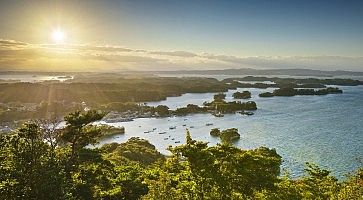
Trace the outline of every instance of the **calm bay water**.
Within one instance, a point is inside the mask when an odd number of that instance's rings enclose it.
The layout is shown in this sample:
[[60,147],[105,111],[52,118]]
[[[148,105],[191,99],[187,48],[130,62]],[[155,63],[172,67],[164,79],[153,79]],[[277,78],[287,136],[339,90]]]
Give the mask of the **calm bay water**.
[[[129,138],[135,136],[147,139],[163,153],[168,154],[166,148],[170,145],[177,145],[175,141],[185,142],[186,127],[188,128],[193,138],[199,140],[206,141],[213,145],[221,141],[209,135],[210,128],[217,128],[225,129],[234,127],[239,129],[242,138],[234,145],[244,149],[249,149],[264,146],[275,148],[283,158],[283,168],[287,169],[293,177],[303,174],[304,162],[312,162],[332,170],[333,174],[341,178],[346,174],[362,166],[363,152],[363,86],[349,87],[340,87],[345,93],[322,96],[303,96],[262,98],[258,97],[259,93],[274,90],[272,89],[247,89],[239,88],[238,91],[249,90],[252,94],[252,100],[257,103],[258,109],[253,116],[243,116],[239,114],[229,114],[219,118],[208,114],[189,115],[184,117],[160,118],[150,118],[137,119],[131,122],[110,123],[114,126],[125,126],[126,134],[105,139],[100,143],[123,142]],[[186,94],[179,97],[171,97],[164,101],[147,103],[150,105],[166,105],[173,109],[192,103],[200,105],[205,101],[211,101],[214,93],[204,93],[202,94]],[[232,94],[237,90],[230,90],[227,94],[227,101],[233,101]],[[157,129],[149,133],[143,133],[155,128]],[[213,123],[213,126],[206,126],[207,123]],[[177,127],[173,130],[168,129],[173,126]],[[165,134],[157,134],[160,132],[168,132]]]

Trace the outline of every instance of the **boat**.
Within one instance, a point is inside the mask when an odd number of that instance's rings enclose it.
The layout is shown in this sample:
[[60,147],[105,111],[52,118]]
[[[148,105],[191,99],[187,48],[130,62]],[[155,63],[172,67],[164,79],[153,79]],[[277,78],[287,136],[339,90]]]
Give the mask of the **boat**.
[[173,138],[170,140],[175,140],[175,138]]
[[176,129],[176,126],[172,126],[168,128],[171,129],[169,130]]
[[144,131],[144,133],[149,133],[149,131]]
[[164,138],[164,140],[168,140],[170,138]]
[[224,115],[222,113],[218,112],[216,113],[212,113],[213,116],[218,117],[224,117]]
[[206,126],[210,126],[214,124],[212,123],[207,123]]
[[187,125],[185,124],[181,125],[185,127]]
[[190,126],[190,128],[194,128],[194,126]]
[[166,134],[166,132],[160,132],[157,134]]
[[175,143],[180,143],[180,141],[175,141]]

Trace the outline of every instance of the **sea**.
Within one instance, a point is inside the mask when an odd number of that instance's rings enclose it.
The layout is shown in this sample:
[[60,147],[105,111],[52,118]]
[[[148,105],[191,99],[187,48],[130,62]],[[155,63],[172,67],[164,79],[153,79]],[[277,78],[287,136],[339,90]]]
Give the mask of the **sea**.
[[[339,86],[329,85],[333,87],[338,87],[343,90],[343,94],[332,94],[321,96],[303,96],[262,98],[257,95],[263,92],[272,92],[273,88],[263,89],[239,88],[235,90],[229,90],[226,94],[226,101],[234,101],[232,94],[237,91],[249,90],[252,94],[251,101],[255,101],[258,108],[252,116],[238,114],[226,114],[222,117],[216,117],[210,114],[196,114],[179,117],[157,118],[140,118],[129,122],[109,123],[110,126],[125,127],[125,134],[113,136],[102,140],[99,145],[112,142],[125,142],[131,137],[139,137],[149,140],[161,152],[167,155],[171,153],[166,148],[184,143],[187,130],[191,133],[192,139],[208,142],[210,146],[221,143],[220,139],[212,136],[209,133],[212,128],[226,129],[231,128],[237,128],[241,136],[240,140],[234,143],[236,147],[244,149],[253,149],[262,146],[276,149],[277,153],[283,157],[282,171],[288,173],[290,177],[295,178],[304,174],[304,169],[307,162],[316,164],[322,168],[330,170],[334,176],[343,179],[350,173],[363,166],[363,86]],[[214,93],[188,93],[178,97],[169,97],[163,101],[146,103],[151,106],[165,105],[172,109],[192,104],[201,105],[206,101],[212,101]],[[363,77],[358,77],[361,81]]]

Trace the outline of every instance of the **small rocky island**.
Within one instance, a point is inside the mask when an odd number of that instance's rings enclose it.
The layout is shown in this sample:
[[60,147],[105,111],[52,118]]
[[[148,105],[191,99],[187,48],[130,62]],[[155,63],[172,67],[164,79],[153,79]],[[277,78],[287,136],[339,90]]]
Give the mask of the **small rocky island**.
[[210,135],[216,137],[220,137],[223,143],[230,143],[235,141],[239,139],[240,137],[240,133],[239,135],[238,130],[239,129],[235,128],[226,129],[222,131],[221,132],[219,128],[214,128],[210,130]]
[[250,99],[251,97],[251,93],[248,91],[238,92],[238,91],[234,93],[233,96],[234,99]]
[[116,135],[123,134],[125,133],[125,129],[122,125],[122,127],[116,127],[104,124],[100,125],[97,127],[100,128],[101,131],[102,129],[103,135],[102,137],[110,137]]

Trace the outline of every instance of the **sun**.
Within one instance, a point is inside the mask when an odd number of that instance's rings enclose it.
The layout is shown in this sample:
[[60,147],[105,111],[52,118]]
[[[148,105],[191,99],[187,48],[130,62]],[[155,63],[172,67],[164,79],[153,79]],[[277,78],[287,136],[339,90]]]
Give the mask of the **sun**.
[[60,29],[57,29],[53,30],[52,34],[52,38],[55,43],[60,44],[58,43],[63,43],[66,38],[66,35],[64,31]]

